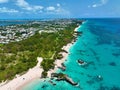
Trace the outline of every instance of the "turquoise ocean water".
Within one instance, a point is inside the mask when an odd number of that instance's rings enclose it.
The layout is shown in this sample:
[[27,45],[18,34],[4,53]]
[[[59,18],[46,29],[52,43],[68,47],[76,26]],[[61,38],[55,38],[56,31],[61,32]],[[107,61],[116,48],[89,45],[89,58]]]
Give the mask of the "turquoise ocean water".
[[[78,30],[83,32],[82,36],[78,36],[77,39],[77,40],[70,49],[69,52],[70,53],[68,57],[67,56],[67,60],[64,64],[66,65],[66,70],[64,71],[59,70],[56,72],[61,72],[66,74],[76,82],[80,83],[79,84],[78,86],[73,86],[68,83],[64,81],[57,81],[53,80],[53,82],[57,84],[54,86],[48,82],[48,79],[45,81],[36,80],[29,84],[24,87],[23,86],[23,90],[120,90],[120,19],[89,19],[84,22],[83,23]],[[80,66],[77,61],[79,59],[83,60],[88,63],[86,66]],[[100,76],[101,78],[98,77]]]

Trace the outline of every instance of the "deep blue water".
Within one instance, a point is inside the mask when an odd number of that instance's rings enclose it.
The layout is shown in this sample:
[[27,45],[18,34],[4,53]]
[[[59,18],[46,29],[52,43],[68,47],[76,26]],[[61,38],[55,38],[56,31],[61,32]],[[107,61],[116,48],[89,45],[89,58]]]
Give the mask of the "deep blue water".
[[[87,20],[82,24],[78,30],[83,32],[82,36],[78,36],[77,39],[77,40],[70,49],[69,52],[70,53],[65,63],[66,67],[66,71],[63,71],[59,70],[56,72],[61,72],[66,74],[74,80],[74,81],[79,83],[79,85],[77,86],[73,86],[68,83],[64,81],[52,81],[57,84],[54,86],[49,83],[48,80],[44,82],[45,81],[36,80],[25,87],[24,86],[23,90],[120,90],[120,19],[90,19],[88,20]],[[88,63],[86,66],[80,66],[77,61],[79,59],[83,60]],[[101,79],[98,78],[98,76],[101,76]]]
[[0,26],[4,26],[13,25],[22,24],[26,24],[30,22],[31,21],[23,20],[0,20]]
[[0,26],[4,26],[13,25],[21,24],[25,24],[36,21],[44,21],[55,20],[50,18],[46,19],[45,18],[41,19],[34,19],[30,18],[32,19],[0,19]]

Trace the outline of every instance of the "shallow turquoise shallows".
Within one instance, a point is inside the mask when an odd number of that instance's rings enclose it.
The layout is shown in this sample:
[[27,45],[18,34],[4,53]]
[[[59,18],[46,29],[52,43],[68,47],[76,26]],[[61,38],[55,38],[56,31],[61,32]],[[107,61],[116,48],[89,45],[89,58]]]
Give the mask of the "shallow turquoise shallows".
[[[76,82],[80,83],[79,84],[78,86],[73,86],[68,83],[65,81],[52,81],[57,84],[54,86],[48,82],[48,79],[45,81],[36,80],[29,84],[24,87],[23,86],[23,90],[120,90],[120,19],[88,19],[82,24],[78,30],[83,32],[82,36],[78,36],[77,39],[77,40],[70,49],[69,52],[70,53],[65,63],[66,67],[66,71],[63,71],[59,70],[56,72],[61,72],[66,74]],[[77,61],[78,60],[82,60],[86,62],[88,64],[84,66],[80,66]]]

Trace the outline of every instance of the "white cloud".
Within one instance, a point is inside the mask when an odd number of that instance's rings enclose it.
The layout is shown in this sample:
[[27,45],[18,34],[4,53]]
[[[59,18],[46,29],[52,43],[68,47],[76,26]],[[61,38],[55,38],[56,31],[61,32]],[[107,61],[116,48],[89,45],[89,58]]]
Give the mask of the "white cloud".
[[18,13],[19,11],[14,9],[10,9],[5,7],[1,7],[3,8],[0,8],[0,13]]
[[34,6],[32,7],[36,10],[40,10],[44,8],[43,6]]
[[[70,15],[70,12],[67,10],[63,8],[63,5],[62,7],[60,3],[57,3],[53,6],[46,6],[46,7],[39,5],[33,5],[28,3],[27,0],[12,0],[11,1],[13,1],[13,4],[14,2],[16,6],[20,8],[19,9],[18,11],[15,7],[15,9],[11,9],[7,7],[0,7],[0,13],[6,13],[10,14],[8,13],[12,14],[16,14],[14,13],[19,14],[32,14],[33,13],[39,15],[41,12],[43,15],[46,14],[51,15],[49,14],[54,15],[66,15],[64,16],[69,15]],[[0,0],[0,3],[5,3],[9,2],[10,0],[4,0]]]
[[70,15],[70,12],[69,11],[62,8],[58,8],[56,11],[56,14],[66,15]]
[[68,15],[70,13],[62,7],[61,6],[58,2],[56,5],[57,6],[50,6],[44,7],[40,5],[30,5],[27,1],[23,0],[16,0],[15,3],[16,1],[16,5],[20,7],[22,9],[27,11],[23,13],[29,13],[34,12],[36,14],[42,13],[45,14],[63,14],[66,15],[64,14]]
[[28,10],[32,10],[32,9],[26,1],[22,0],[17,0],[17,1],[16,5],[22,8],[23,9]]
[[0,0],[0,3],[7,3],[9,1],[7,0]]
[[24,0],[17,0],[16,5],[25,10],[31,11],[42,10],[44,7],[43,6],[39,6],[31,5],[27,2]]
[[108,1],[109,0],[101,0],[102,4],[106,4]]
[[61,6],[58,2],[57,5],[59,8]]
[[59,5],[61,4],[57,5],[57,7],[51,6],[50,6],[46,8],[46,12],[47,14],[60,15],[70,15],[70,12],[64,9]]
[[93,4],[92,7],[98,7],[100,5],[96,4]]
[[105,5],[106,3],[107,5],[108,0],[100,0],[100,3],[96,3],[90,6],[90,5],[87,7],[93,7],[93,8]]
[[56,9],[54,8],[56,7],[50,6],[45,9],[48,11],[54,11]]

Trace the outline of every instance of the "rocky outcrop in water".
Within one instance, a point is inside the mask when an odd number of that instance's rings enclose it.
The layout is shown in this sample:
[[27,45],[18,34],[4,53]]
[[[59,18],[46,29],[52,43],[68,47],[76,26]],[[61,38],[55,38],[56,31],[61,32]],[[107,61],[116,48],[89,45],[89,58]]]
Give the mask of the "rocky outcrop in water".
[[57,68],[61,69],[63,71],[67,70],[66,69],[66,65],[65,67],[64,63],[60,64],[63,66]]
[[55,83],[51,80],[49,80],[49,84],[50,83],[55,86],[57,84]]
[[80,64],[79,65],[83,66],[87,64],[86,62],[82,60],[81,60],[76,61]]
[[75,36],[80,36],[84,33],[82,31],[75,31]]
[[70,84],[75,86],[79,84],[75,82],[69,77],[68,76],[68,75],[61,73],[52,73],[52,75],[50,76],[58,78],[55,80],[59,81],[63,80],[69,83]]

